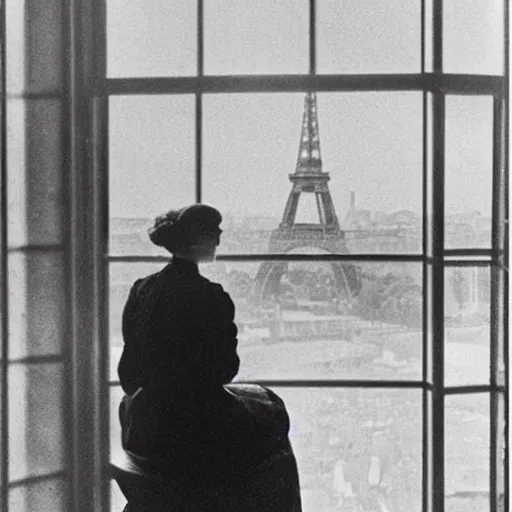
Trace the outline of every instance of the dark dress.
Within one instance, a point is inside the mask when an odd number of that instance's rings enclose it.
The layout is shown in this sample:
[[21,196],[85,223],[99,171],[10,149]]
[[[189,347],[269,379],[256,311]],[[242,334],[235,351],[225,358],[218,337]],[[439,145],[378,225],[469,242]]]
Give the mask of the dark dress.
[[[123,432],[123,447],[143,461],[152,470],[187,487],[228,485],[233,488],[236,480],[243,481],[276,454],[291,451],[288,438],[289,420],[283,401],[271,390],[255,386],[229,384],[237,373],[240,362],[237,353],[237,329],[234,323],[234,304],[220,284],[214,283],[200,275],[196,264],[187,260],[175,258],[159,272],[134,282],[123,313],[123,334],[125,345],[118,369],[121,385],[126,394],[119,411]],[[294,485],[298,486],[296,475],[291,475]],[[300,510],[296,507],[285,510]]]

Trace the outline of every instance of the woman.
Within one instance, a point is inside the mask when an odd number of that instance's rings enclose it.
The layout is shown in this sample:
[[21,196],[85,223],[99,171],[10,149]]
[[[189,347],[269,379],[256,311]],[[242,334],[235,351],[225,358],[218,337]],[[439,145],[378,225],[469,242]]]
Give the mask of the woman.
[[[179,484],[180,492],[197,496],[199,489],[213,489],[218,499],[228,499],[232,503],[237,489],[244,489],[242,495],[247,495],[247,484],[276,457],[284,454],[292,463],[284,466],[287,477],[282,483],[289,494],[280,489],[268,489],[267,495],[275,494],[284,503],[268,502],[269,510],[298,511],[300,507],[296,466],[288,439],[289,420],[283,402],[271,391],[258,386],[228,385],[237,373],[240,361],[237,352],[237,329],[234,323],[234,304],[220,284],[211,282],[199,274],[198,263],[212,261],[220,241],[222,216],[215,208],[201,204],[196,204],[159,216],[149,234],[152,242],[167,249],[174,257],[161,271],[134,282],[123,313],[123,334],[125,345],[118,369],[121,385],[126,394],[120,408],[124,448],[149,470]],[[223,502],[217,505],[228,511],[227,505]]]

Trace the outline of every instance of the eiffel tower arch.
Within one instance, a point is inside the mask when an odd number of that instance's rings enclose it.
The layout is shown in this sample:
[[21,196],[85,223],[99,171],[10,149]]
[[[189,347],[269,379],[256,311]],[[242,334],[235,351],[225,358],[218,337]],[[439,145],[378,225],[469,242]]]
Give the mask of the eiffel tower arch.
[[[289,175],[292,186],[285,208],[282,221],[276,229],[272,231],[269,244],[269,253],[286,253],[301,248],[316,248],[335,254],[345,254],[349,252],[346,245],[344,233],[340,228],[328,184],[330,177],[328,173],[322,171],[316,93],[308,92],[305,99],[299,152],[295,172]],[[256,276],[253,291],[253,296],[256,302],[261,303],[273,295],[277,298],[281,279],[288,269],[288,263],[284,261],[267,261],[262,263]],[[336,262],[331,262],[333,272],[338,292],[349,304],[359,287],[356,270],[353,265]],[[318,223],[297,222],[297,213],[301,198],[306,194],[313,195],[318,216]]]

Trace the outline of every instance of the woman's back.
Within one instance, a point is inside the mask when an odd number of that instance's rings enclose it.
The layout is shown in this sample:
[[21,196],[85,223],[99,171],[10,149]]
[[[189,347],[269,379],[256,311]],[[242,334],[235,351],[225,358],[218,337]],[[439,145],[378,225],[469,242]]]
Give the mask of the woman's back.
[[123,313],[123,333],[125,345],[119,366],[119,374],[122,387],[126,393],[132,393],[140,386],[146,387],[154,393],[160,392],[169,397],[179,391],[192,393],[196,391],[201,393],[216,392],[236,375],[239,365],[239,359],[236,352],[237,342],[237,329],[234,323],[234,304],[219,284],[213,283],[201,276],[195,263],[176,258],[161,271],[138,281],[133,286]]

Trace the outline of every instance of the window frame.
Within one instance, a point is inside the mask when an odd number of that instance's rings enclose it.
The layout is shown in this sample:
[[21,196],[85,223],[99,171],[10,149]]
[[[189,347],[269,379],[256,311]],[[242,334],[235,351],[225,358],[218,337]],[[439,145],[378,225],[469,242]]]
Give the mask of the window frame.
[[[195,122],[196,201],[202,200],[202,95],[207,94],[269,92],[417,91],[423,93],[423,248],[421,253],[404,255],[374,254],[312,256],[303,254],[287,255],[252,254],[218,255],[218,261],[260,261],[266,259],[293,261],[406,261],[423,263],[423,342],[422,380],[412,381],[320,380],[275,380],[259,381],[264,385],[292,387],[309,387],[414,388],[423,390],[423,429],[423,510],[443,511],[444,498],[444,396],[467,393],[491,393],[491,485],[496,469],[497,395],[503,393],[506,418],[509,411],[508,384],[509,380],[508,351],[508,331],[504,328],[505,386],[499,386],[496,380],[497,363],[494,342],[498,333],[491,334],[491,383],[484,386],[444,386],[444,268],[454,265],[488,266],[492,268],[508,268],[508,225],[504,227],[505,247],[499,250],[498,199],[501,187],[505,188],[505,218],[508,219],[508,46],[504,46],[505,67],[503,76],[485,76],[442,73],[442,38],[435,35],[442,33],[442,0],[433,0],[433,72],[425,72],[425,11],[429,2],[422,0],[422,41],[421,74],[337,75],[317,75],[316,70],[316,0],[310,0],[309,55],[309,74],[302,75],[204,76],[204,0],[197,0],[197,77],[108,78],[106,72],[106,0],[94,0],[95,53],[89,99],[92,104],[90,126],[93,142],[92,176],[96,185],[93,192],[94,224],[94,268],[92,274],[100,300],[94,326],[104,359],[96,376],[101,394],[101,419],[102,459],[96,467],[103,472],[102,502],[103,510],[109,510],[109,491],[108,456],[109,390],[116,382],[108,382],[108,365],[105,359],[108,353],[108,276],[110,262],[164,262],[165,258],[139,255],[123,256],[109,254],[108,173],[108,101],[110,96],[150,94],[194,94],[196,99]],[[494,101],[494,130],[503,132],[503,147],[493,138],[493,225],[491,249],[444,249],[444,146],[445,98],[447,94],[493,95]],[[427,154],[427,96],[430,92],[433,99],[433,155]],[[6,246],[2,246],[2,313],[6,313],[8,296]],[[508,481],[508,422],[506,422],[505,457],[506,486],[505,490],[506,510],[509,502]],[[508,315],[508,275],[504,275],[503,320],[506,327]],[[434,189],[430,194],[427,185],[427,160],[433,158]],[[430,348],[427,342],[427,317],[433,315],[434,342]],[[2,426],[7,425],[7,392],[2,392]],[[429,303],[427,269],[432,269],[434,293]],[[427,205],[431,200],[434,219],[428,234]],[[433,380],[429,380],[427,362],[429,357],[442,363],[432,366]],[[2,343],[2,370],[7,368],[7,342]],[[505,40],[508,40],[508,0],[505,0]],[[432,257],[427,256],[428,235],[432,237],[434,248]],[[5,151],[2,143],[2,185],[5,181]],[[7,371],[2,371],[2,389],[7,391]],[[2,244],[6,241],[5,222],[1,222]],[[2,324],[2,339],[7,340],[7,328],[5,320]],[[490,501],[495,503],[497,498],[493,493],[495,486],[490,486]],[[5,109],[2,109],[2,133],[5,133]],[[429,420],[439,427],[429,434]],[[7,435],[2,435],[2,448],[7,449]],[[2,186],[2,204],[4,209],[6,188]],[[1,473],[6,484],[7,474],[5,468]],[[494,503],[489,510],[498,511]],[[427,398],[432,393],[431,406]],[[432,472],[434,466],[442,470]]]

